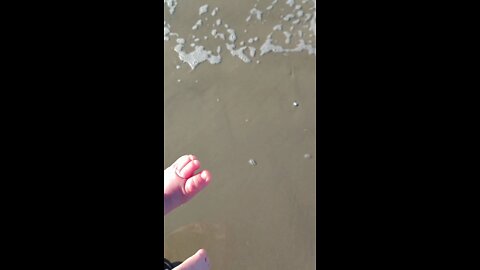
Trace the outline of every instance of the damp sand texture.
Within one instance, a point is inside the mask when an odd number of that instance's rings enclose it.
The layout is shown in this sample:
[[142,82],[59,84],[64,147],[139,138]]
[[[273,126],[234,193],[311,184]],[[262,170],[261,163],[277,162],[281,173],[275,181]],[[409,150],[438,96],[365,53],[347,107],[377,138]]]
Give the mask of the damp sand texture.
[[199,157],[203,166],[212,172],[213,180],[210,186],[187,204],[174,211],[164,219],[165,257],[172,261],[183,260],[205,247],[211,260],[212,270],[277,269],[315,269],[316,224],[315,163],[316,159],[315,92],[316,34],[316,1],[282,0],[211,1],[173,0],[164,2],[164,128],[164,169],[183,154],[192,153]]

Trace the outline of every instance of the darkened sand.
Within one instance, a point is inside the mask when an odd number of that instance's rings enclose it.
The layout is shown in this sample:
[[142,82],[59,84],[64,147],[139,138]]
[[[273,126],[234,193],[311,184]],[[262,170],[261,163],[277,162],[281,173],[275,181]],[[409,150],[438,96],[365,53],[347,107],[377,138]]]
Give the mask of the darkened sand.
[[[187,204],[174,211],[165,218],[165,257],[171,261],[184,260],[201,248],[205,248],[211,260],[212,270],[279,269],[314,269],[316,237],[315,224],[315,185],[316,136],[315,115],[316,110],[315,69],[316,56],[305,51],[285,54],[269,53],[260,57],[257,53],[250,63],[244,63],[240,58],[231,56],[225,47],[226,41],[209,39],[204,40],[203,36],[211,32],[212,26],[218,17],[235,29],[237,37],[236,45],[250,37],[258,36],[259,40],[255,45],[258,50],[278,20],[279,15],[288,13],[285,0],[278,1],[270,13],[264,12],[262,16],[264,23],[245,20],[257,0],[242,1],[179,1],[174,14],[170,15],[165,5],[165,17],[172,30],[187,40],[185,50],[190,52],[194,48],[189,46],[192,34],[201,38],[196,42],[213,51],[218,44],[223,44],[220,64],[201,63],[193,71],[187,63],[182,63],[173,48],[177,45],[175,38],[165,41],[164,102],[165,120],[164,124],[165,168],[183,154],[192,153],[199,157],[203,167],[212,171],[213,181],[208,188]],[[199,17],[199,7],[209,3],[207,23],[196,32],[191,29]],[[284,44],[284,37],[277,42],[286,48],[294,47],[298,38],[292,38],[292,44]],[[258,1],[257,9],[264,10],[273,1]],[[210,15],[214,7],[219,7],[216,17]],[[305,27],[305,36],[311,33]]]

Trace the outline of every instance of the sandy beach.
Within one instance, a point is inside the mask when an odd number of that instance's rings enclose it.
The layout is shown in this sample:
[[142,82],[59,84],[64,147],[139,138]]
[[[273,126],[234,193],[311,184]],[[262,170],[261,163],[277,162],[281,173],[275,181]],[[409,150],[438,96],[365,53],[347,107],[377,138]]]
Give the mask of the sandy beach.
[[170,214],[164,219],[165,257],[172,261],[185,259],[201,248],[205,248],[211,260],[212,270],[279,269],[314,269],[316,237],[315,225],[316,185],[315,151],[316,141],[316,92],[315,87],[316,51],[315,1],[254,1],[206,1],[164,1],[164,54],[165,58],[164,69],[164,147],[165,169],[182,154],[193,153],[201,160],[202,166],[212,171],[213,181],[209,187],[190,202]]

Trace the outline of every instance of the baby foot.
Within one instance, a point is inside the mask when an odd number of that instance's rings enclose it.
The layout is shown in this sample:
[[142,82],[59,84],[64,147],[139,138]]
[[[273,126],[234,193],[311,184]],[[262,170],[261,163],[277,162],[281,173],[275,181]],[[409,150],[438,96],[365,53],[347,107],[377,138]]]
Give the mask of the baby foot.
[[194,172],[200,168],[200,161],[194,155],[186,155],[181,157],[168,168],[164,172],[164,215],[165,215],[177,207],[187,202],[199,192],[208,185],[211,180],[211,175],[209,171],[205,170],[198,173]]
[[173,269],[175,270],[209,270],[210,268],[210,264],[206,251],[202,249],[200,249],[197,253],[187,259],[182,263],[178,266]]

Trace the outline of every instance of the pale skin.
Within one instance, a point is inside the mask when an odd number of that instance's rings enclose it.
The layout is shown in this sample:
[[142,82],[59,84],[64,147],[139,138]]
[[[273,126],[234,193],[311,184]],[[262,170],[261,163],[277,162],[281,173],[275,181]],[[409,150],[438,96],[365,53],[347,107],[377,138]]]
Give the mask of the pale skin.
[[[171,166],[164,170],[164,216],[166,215],[181,205],[187,202],[210,183],[211,179],[211,175],[209,171],[205,170],[200,170],[200,161],[194,155],[185,155],[176,160]],[[205,249],[201,249],[192,256],[187,259],[181,264],[176,267],[175,270],[210,270],[210,263]]]

